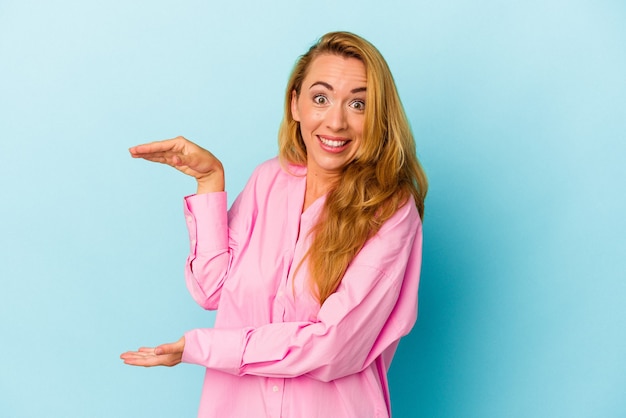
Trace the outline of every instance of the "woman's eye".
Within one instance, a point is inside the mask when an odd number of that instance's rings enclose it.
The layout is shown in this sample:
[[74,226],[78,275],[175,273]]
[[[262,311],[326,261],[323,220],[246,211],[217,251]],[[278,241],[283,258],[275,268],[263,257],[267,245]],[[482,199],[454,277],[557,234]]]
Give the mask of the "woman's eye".
[[329,101],[328,100],[324,95],[315,95],[313,99],[313,100],[316,104],[321,105],[325,104]]
[[351,103],[351,107],[357,110],[361,111],[365,110],[365,102],[361,100],[356,100]]

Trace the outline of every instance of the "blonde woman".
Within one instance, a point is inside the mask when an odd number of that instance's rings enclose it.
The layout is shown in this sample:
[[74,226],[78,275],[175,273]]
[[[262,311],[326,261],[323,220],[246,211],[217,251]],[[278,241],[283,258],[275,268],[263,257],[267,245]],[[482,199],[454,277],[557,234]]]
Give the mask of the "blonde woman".
[[240,195],[227,212],[223,167],[214,155],[182,137],[130,148],[131,156],[168,164],[197,179],[198,193],[184,199],[191,249],[186,266],[186,283],[194,299],[205,309],[218,309],[214,328],[190,330],[177,342],[125,353],[120,357],[128,364],[139,366],[175,365],[183,361],[207,368],[199,411],[199,417],[388,417],[391,413],[386,374],[400,338],[410,331],[416,319],[422,244],[421,226],[427,182],[416,156],[414,141],[387,64],[377,49],[365,40],[348,32],[327,33],[297,62],[287,86],[284,117],[279,134],[279,156],[258,166]]

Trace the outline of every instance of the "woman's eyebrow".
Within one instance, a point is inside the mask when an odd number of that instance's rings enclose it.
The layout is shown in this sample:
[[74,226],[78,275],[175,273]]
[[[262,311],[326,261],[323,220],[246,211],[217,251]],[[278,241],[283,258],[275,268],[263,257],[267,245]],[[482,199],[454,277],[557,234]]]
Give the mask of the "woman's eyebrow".
[[310,88],[312,88],[317,85],[320,85],[331,91],[334,91],[334,88],[329,84],[325,82],[321,81],[317,81],[312,84],[311,84]]
[[[317,81],[312,84],[309,88],[312,88],[317,85],[320,85],[331,91],[334,91],[334,88],[329,84],[323,81]],[[360,87],[351,90],[351,93],[357,93],[366,91],[366,87]]]

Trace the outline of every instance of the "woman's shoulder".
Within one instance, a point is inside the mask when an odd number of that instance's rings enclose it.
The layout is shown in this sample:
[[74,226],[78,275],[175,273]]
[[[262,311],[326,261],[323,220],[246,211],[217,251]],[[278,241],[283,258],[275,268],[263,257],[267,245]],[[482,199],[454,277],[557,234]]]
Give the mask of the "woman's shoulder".
[[302,176],[306,174],[306,170],[304,167],[287,163],[282,163],[277,156],[263,162],[256,167],[252,174],[252,178],[263,181],[263,180],[270,181],[278,177],[289,176],[293,175],[298,176]]
[[385,221],[378,232],[374,237],[376,239],[382,239],[384,240],[389,238],[402,240],[421,232],[422,226],[422,222],[417,208],[413,196],[409,195],[407,199],[399,206],[391,217]]
[[278,158],[279,157],[273,157],[263,162],[258,165],[257,166],[255,170],[258,171],[275,171],[280,168],[280,162]]

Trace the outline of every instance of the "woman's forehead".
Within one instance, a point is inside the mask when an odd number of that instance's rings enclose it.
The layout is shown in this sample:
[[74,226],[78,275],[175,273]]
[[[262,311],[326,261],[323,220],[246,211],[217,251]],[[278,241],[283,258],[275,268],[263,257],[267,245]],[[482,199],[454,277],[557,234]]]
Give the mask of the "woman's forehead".
[[314,84],[330,85],[333,89],[342,86],[350,86],[350,89],[366,86],[367,79],[365,66],[361,60],[351,57],[346,57],[335,54],[323,54],[313,59],[310,65],[304,80],[305,88],[309,88]]

